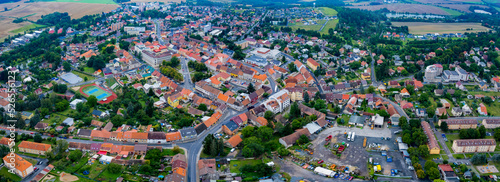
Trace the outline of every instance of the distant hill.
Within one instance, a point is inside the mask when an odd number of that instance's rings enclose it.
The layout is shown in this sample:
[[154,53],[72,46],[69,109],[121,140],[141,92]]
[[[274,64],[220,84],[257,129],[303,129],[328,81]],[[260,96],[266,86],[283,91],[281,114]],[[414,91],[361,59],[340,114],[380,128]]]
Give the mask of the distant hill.
[[21,0],[0,0],[0,4],[7,3],[19,2]]

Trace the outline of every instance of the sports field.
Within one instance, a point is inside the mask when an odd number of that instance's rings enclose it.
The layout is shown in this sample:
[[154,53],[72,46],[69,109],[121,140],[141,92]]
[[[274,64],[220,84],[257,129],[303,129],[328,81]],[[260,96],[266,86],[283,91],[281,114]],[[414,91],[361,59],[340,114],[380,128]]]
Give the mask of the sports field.
[[441,34],[446,33],[454,33],[475,32],[485,32],[489,30],[488,28],[484,27],[479,23],[439,23],[417,22],[392,22],[393,26],[408,26],[409,30],[411,34],[416,34],[439,33]]
[[91,95],[95,95],[98,100],[99,101],[100,101],[110,96],[111,96],[111,94],[107,92],[96,86],[90,86],[85,88],[84,87],[83,92],[86,94],[90,96]]
[[114,93],[110,91],[107,91],[103,88],[95,84],[88,84],[90,85],[86,85],[79,88],[80,94],[81,92],[84,96],[88,97],[91,95],[95,96],[100,104],[110,103],[113,100],[117,98],[117,95]]

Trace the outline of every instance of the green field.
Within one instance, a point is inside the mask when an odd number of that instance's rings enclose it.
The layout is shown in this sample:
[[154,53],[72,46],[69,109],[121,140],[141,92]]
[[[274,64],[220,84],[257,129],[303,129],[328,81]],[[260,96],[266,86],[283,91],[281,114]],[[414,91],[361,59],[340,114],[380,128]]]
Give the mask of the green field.
[[458,16],[464,14],[458,11],[442,7],[438,7],[441,9],[444,11],[445,11],[451,15],[454,16]]
[[112,0],[34,0],[36,1],[53,2],[68,2],[81,3],[98,4],[118,4],[116,3]]
[[243,166],[247,164],[254,165],[261,163],[263,161],[252,159],[249,159],[245,160],[231,160],[230,163],[230,172],[233,173],[239,173],[242,171],[238,170]]
[[1,176],[5,176],[4,177],[13,181],[21,181],[21,179],[18,175],[10,173],[6,167],[2,167],[4,168],[1,168],[0,173]]
[[87,75],[77,71],[73,71],[71,72],[85,80],[86,77],[87,79],[88,80],[94,80],[95,78],[95,77]]
[[322,26],[325,22],[327,20],[316,20],[317,24],[313,25],[305,25],[301,22],[289,24],[289,27],[293,29],[291,30],[295,30],[294,31],[298,29],[298,28],[302,29],[309,30],[319,31]]
[[328,34],[328,31],[330,28],[335,29],[335,28],[339,21],[338,19],[333,19],[335,20],[329,20],[328,22],[323,29],[323,30],[320,31],[321,34]]
[[99,87],[95,86],[91,86],[84,88],[82,91],[86,94],[90,96],[90,95],[94,95],[97,99],[99,101],[100,101],[112,95],[111,93],[107,92]]
[[339,13],[334,9],[326,7],[318,7],[319,10],[326,16],[335,16]]
[[45,27],[44,25],[34,24],[31,24],[27,25],[23,27],[10,31],[10,33],[15,33],[13,34],[21,33],[25,33],[23,32],[28,31],[32,29],[38,28]]

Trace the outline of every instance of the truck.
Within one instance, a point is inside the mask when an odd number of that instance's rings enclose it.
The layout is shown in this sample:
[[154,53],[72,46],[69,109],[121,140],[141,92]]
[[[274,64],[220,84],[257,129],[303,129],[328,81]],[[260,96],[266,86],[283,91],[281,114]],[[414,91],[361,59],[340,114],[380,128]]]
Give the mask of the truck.
[[367,138],[365,137],[364,136],[363,147],[366,147]]
[[353,132],[351,137],[351,141],[354,141],[355,137],[355,132]]
[[348,132],[347,139],[347,141],[350,141],[351,139],[351,132]]

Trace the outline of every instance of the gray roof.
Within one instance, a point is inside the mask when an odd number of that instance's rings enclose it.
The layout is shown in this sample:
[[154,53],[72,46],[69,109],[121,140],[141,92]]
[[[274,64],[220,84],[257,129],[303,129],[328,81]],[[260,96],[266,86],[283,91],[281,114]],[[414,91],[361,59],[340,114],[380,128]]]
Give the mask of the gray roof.
[[352,115],[349,120],[349,123],[361,124],[364,125],[365,119],[365,117],[363,116],[358,116]]
[[195,128],[187,128],[179,130],[181,134],[181,137],[193,137],[197,135],[196,130],[195,132]]
[[74,123],[74,119],[72,118],[68,118],[64,120],[63,123],[69,126],[72,126]]
[[456,76],[460,75],[455,71],[446,70],[445,69],[444,74],[449,75],[458,75]]

